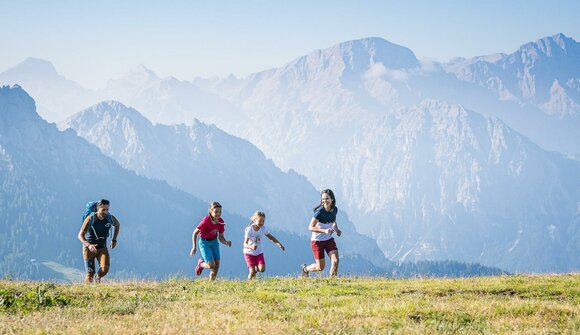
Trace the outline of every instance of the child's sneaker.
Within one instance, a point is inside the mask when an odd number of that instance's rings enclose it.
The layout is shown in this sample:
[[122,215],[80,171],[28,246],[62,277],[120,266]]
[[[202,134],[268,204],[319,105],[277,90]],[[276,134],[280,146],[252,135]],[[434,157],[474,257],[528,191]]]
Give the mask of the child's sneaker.
[[203,267],[200,265],[203,263],[203,259],[200,258],[198,261],[197,266],[195,268],[195,272],[197,276],[201,275],[202,271],[203,271]]
[[305,277],[309,277],[309,274],[307,270],[307,266],[306,264],[302,264],[301,267],[302,276]]

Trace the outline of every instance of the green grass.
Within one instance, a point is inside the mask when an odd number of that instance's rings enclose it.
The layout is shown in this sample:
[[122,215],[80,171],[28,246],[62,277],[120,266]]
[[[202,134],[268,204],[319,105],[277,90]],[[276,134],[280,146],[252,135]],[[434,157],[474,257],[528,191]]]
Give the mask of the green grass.
[[38,283],[34,282],[0,281],[0,333],[116,333],[185,333],[284,334],[291,333],[314,334],[386,334],[390,333],[411,334],[490,334],[501,333],[534,334],[580,334],[580,274],[563,275],[511,276],[453,279],[319,278],[302,279],[290,278],[264,278],[253,282],[222,280],[212,283],[205,280],[191,280],[179,278],[158,282],[110,282],[99,285]]

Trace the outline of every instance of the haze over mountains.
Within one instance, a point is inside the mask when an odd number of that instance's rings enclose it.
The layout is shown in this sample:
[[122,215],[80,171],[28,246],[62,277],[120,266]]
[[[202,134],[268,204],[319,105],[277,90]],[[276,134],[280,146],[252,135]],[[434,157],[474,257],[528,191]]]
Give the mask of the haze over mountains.
[[[190,164],[192,170],[207,163],[200,154],[190,162],[174,160],[186,148],[209,152],[208,138],[222,138],[224,143],[214,142],[229,155],[210,154],[236,189],[255,184],[259,176],[271,190],[278,179],[301,180],[295,172],[282,173],[291,169],[305,176],[317,188],[333,188],[339,198],[339,206],[346,212],[356,228],[377,241],[384,255],[392,260],[453,259],[498,266],[511,271],[571,271],[579,269],[580,238],[577,226],[580,210],[579,163],[566,157],[580,154],[579,71],[580,48],[575,40],[559,34],[526,44],[510,55],[494,55],[454,60],[446,64],[420,62],[409,49],[375,37],[351,41],[305,55],[280,68],[267,70],[244,78],[199,79],[189,82],[170,78],[162,79],[143,67],[109,83],[105,90],[91,93],[91,99],[79,93],[72,98],[44,89],[51,77],[56,83],[64,80],[54,72],[36,79],[36,71],[27,69],[31,60],[0,74],[0,83],[27,82],[41,106],[68,106],[67,112],[38,109],[47,120],[60,121],[99,101],[113,99],[134,108],[155,123],[187,125],[155,126],[115,102],[106,103],[126,112],[116,116],[104,112],[106,105],[97,105],[77,116],[78,124],[66,123],[124,166],[146,176],[167,180],[170,184],[197,190],[195,177],[187,177],[186,169],[176,173],[176,164]],[[255,175],[231,165],[252,156],[260,173]],[[240,209],[269,202],[276,192],[270,191],[267,198],[240,202]],[[164,169],[157,161],[175,162]],[[249,141],[266,155],[260,153],[239,137]],[[97,131],[106,131],[107,136],[98,138]],[[215,128],[201,122],[216,124]]]

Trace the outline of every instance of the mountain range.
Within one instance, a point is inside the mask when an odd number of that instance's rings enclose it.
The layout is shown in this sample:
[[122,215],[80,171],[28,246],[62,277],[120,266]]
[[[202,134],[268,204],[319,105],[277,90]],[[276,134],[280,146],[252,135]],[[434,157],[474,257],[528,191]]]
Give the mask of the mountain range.
[[[512,54],[496,54],[441,63],[420,62],[411,50],[376,37],[350,41],[310,53],[279,68],[267,70],[242,78],[178,80],[174,78],[160,78],[143,66],[121,78],[110,81],[106,89],[93,92],[75,108],[63,95],[44,89],[36,72],[23,64],[0,74],[1,84],[17,78],[39,92],[32,92],[42,106],[69,106],[66,112],[55,113],[48,108],[38,108],[48,121],[60,121],[89,106],[95,105],[60,125],[73,128],[123,166],[145,176],[166,180],[169,184],[195,192],[194,178],[183,172],[176,174],[175,164],[186,164],[174,157],[193,148],[207,154],[211,144],[229,155],[209,154],[222,163],[225,178],[239,187],[255,184],[258,178],[271,188],[277,178],[293,181],[306,177],[300,185],[314,184],[314,188],[332,188],[338,193],[339,205],[357,230],[376,240],[384,255],[392,261],[452,259],[500,267],[515,272],[577,271],[580,237],[577,230],[580,196],[578,159],[580,140],[578,42],[560,33],[525,44]],[[254,165],[261,171],[245,182],[231,165],[230,155],[247,162],[233,153],[247,153],[261,163]],[[134,121],[124,105],[134,107],[150,121],[135,116]],[[191,166],[208,164],[198,153]],[[263,204],[259,199],[249,199],[246,208]],[[108,108],[126,111],[118,115],[102,112]],[[157,160],[172,162],[171,167],[159,165]],[[64,79],[49,70],[55,82]],[[102,138],[90,131],[106,131]],[[239,198],[243,191],[236,189],[233,193]]]

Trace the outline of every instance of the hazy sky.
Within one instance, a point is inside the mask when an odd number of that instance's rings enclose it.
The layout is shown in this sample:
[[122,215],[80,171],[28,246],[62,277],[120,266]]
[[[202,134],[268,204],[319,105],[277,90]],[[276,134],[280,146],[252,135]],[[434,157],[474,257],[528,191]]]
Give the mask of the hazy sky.
[[345,41],[367,37],[381,37],[391,42],[408,47],[421,59],[446,60],[458,56],[468,57],[499,52],[512,53],[522,44],[561,32],[576,40],[580,39],[580,0],[508,0],[404,1],[286,0],[263,0],[199,1],[193,0],[135,1],[113,0],[87,1],[53,0],[0,0],[0,73],[29,57],[41,58],[52,62],[60,74],[87,87],[96,88],[103,87],[108,79],[116,78],[142,63],[162,77],[174,76],[182,80],[190,80],[196,77],[225,76],[231,73],[240,76],[283,65],[299,56]]

